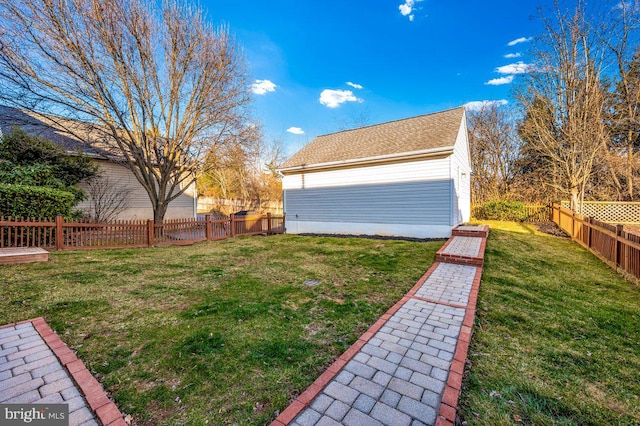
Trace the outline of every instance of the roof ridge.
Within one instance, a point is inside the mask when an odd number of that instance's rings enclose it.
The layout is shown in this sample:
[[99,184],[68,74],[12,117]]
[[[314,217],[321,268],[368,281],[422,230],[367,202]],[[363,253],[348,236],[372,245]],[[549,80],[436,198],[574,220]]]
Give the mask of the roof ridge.
[[457,106],[459,107],[450,108],[446,110],[437,111],[423,114],[415,116],[402,118],[374,124],[366,125],[350,129],[346,129],[320,135],[313,139],[321,138],[325,136],[329,136],[352,131],[370,128],[373,127],[385,125],[397,122],[415,119],[424,117],[432,115],[441,114],[449,112],[460,109],[464,110],[465,106]]

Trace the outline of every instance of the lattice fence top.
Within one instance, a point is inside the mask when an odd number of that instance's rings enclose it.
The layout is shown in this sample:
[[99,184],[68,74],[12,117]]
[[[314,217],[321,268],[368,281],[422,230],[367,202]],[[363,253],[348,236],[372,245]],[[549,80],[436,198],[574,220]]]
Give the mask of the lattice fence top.
[[[624,202],[602,201],[584,201],[581,214],[605,222],[621,224],[640,224],[640,202]],[[561,205],[566,208],[569,208],[571,202],[562,200]]]

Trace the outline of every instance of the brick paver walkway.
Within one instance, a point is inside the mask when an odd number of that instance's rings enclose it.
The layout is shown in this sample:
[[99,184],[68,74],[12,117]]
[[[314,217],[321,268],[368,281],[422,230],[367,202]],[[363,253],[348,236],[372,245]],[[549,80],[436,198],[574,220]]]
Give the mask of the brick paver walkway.
[[481,244],[483,239],[479,237],[454,236],[451,239],[442,251],[442,253],[453,255],[472,257],[477,257],[480,250]]
[[429,299],[443,303],[448,303],[462,306],[466,306],[477,271],[477,267],[456,264],[440,263],[433,271],[425,284],[416,292],[416,296]]
[[456,260],[453,264],[437,262],[407,295],[386,314],[274,421],[272,426],[383,425],[413,426],[426,425],[454,425],[458,399],[475,310],[482,266],[471,266],[466,263],[476,263],[483,258],[487,227],[464,226],[464,236],[454,235],[438,253],[447,255]]
[[0,329],[0,403],[4,404],[23,403],[28,404],[65,403],[69,405],[69,425],[99,425],[82,396],[75,386],[69,375],[31,323],[24,323],[17,325]]
[[43,320],[40,318],[0,327],[0,404],[69,404],[69,426],[117,425],[122,426],[126,425],[117,407],[107,398],[98,382],[92,377],[84,365]]

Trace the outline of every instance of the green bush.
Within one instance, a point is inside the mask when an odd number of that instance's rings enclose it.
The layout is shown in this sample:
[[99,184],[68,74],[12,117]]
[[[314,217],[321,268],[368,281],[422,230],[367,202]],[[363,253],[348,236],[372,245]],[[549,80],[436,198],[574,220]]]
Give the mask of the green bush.
[[483,204],[475,209],[475,217],[478,219],[490,220],[511,221],[522,222],[527,220],[529,213],[524,203],[515,201],[491,201]]
[[74,213],[72,210],[75,203],[75,195],[69,192],[53,188],[22,185],[0,184],[0,216],[10,217],[50,218],[57,215],[70,216]]
[[49,140],[30,135],[18,128],[14,128],[11,133],[4,134],[0,140],[0,183],[44,187],[61,190],[73,194],[76,203],[86,199],[86,193],[75,185],[82,180],[90,178],[96,175],[98,168],[91,158],[80,152],[69,154],[62,148]]
[[69,186],[61,179],[56,175],[56,171],[53,166],[46,164],[36,164],[23,166],[14,164],[9,161],[4,160],[0,160],[0,184],[14,184],[28,186],[46,187],[72,193],[76,203],[85,200],[87,197],[85,192],[77,186]]
[[16,127],[9,133],[3,135],[0,144],[0,159],[7,161],[17,166],[49,165],[52,174],[66,186],[72,186],[84,179],[94,176],[98,169],[89,156],[80,152],[69,154],[61,147],[49,140],[28,134],[24,131]]

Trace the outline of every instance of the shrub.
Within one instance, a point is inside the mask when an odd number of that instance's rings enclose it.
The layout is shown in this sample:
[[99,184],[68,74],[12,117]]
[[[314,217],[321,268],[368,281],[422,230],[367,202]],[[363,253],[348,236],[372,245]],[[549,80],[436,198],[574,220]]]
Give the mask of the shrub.
[[18,128],[14,128],[11,133],[4,134],[1,139],[0,148],[0,183],[45,187],[61,190],[73,194],[76,203],[87,198],[85,192],[74,185],[84,179],[88,179],[96,175],[98,167],[87,155],[80,152],[71,155],[62,148],[49,140],[30,135]]
[[511,221],[522,222],[527,220],[529,214],[524,203],[515,201],[491,201],[483,204],[475,209],[475,217],[478,219],[490,220]]
[[40,218],[49,218],[57,215],[70,216],[73,214],[72,209],[75,203],[75,198],[74,194],[62,190],[45,187],[41,187],[22,185],[0,184],[0,216]]

